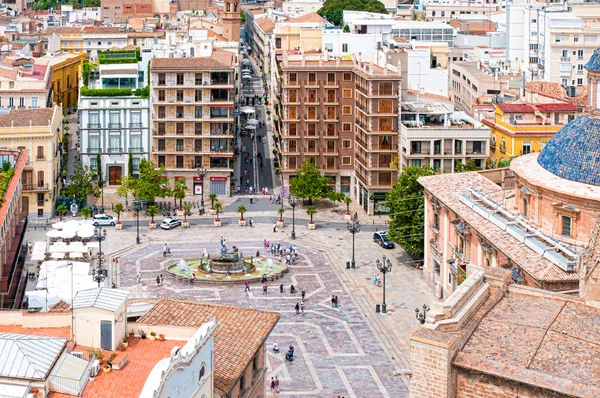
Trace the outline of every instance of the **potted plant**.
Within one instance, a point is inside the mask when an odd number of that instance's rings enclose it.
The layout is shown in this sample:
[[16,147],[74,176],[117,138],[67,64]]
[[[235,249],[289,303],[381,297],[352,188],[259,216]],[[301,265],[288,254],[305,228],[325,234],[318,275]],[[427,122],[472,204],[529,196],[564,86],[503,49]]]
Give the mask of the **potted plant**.
[[154,332],[150,332],[150,337],[148,338],[152,341],[156,340],[156,333]]
[[67,206],[63,204],[62,204],[58,206],[57,207],[57,211],[59,215],[59,221],[63,221],[62,220],[63,215],[67,212]]
[[111,372],[112,368],[109,364],[105,364],[103,367],[103,371],[106,373],[107,373]]
[[345,205],[346,203],[347,210],[345,214],[345,220],[351,220],[352,215],[350,211],[349,206],[352,201],[352,200],[349,196],[345,196],[344,201]]
[[91,347],[90,346],[87,350],[88,356],[90,360],[92,359],[90,358],[95,357],[96,353],[96,351]]
[[123,348],[127,348],[128,346],[129,341],[128,338],[124,338],[121,343],[122,343]]
[[90,209],[87,207],[83,207],[81,210],[81,214],[83,215],[85,220],[87,220],[90,216]]
[[164,341],[165,339],[165,338],[164,334],[159,334],[159,341]]
[[154,221],[154,217],[157,213],[158,212],[158,208],[156,205],[152,205],[147,208],[148,215],[149,214],[151,217],[151,221],[149,225],[149,228],[152,229],[156,229],[156,224]]
[[124,211],[124,207],[121,203],[117,203],[114,207],[114,211],[117,215],[117,221],[115,225],[115,229],[118,230],[122,230],[122,225],[120,221],[120,214]]
[[117,353],[113,351],[112,353],[111,351],[111,354],[109,358],[109,363],[113,363],[111,362],[117,357]]
[[239,212],[241,216],[238,222],[240,226],[244,226],[246,225],[246,221],[244,218],[244,213],[248,211],[247,210],[243,205],[241,205],[237,208],[237,212]]
[[218,196],[214,193],[212,193],[208,195],[208,196],[211,201],[211,207],[209,211],[211,215],[214,215],[215,213],[214,204],[215,206],[215,201],[217,197]]
[[285,211],[285,209],[283,208],[279,208],[277,211],[280,217],[278,221],[277,222],[277,227],[279,228],[283,228],[285,224],[283,219],[283,215]]
[[216,227],[220,227],[221,225],[221,221],[219,218],[219,212],[223,210],[222,204],[218,201],[216,201],[213,206],[216,216],[216,219],[214,220],[214,224]]
[[146,335],[145,331],[141,330],[140,331],[140,335],[142,339],[146,339],[147,335]]
[[94,354],[98,360],[102,363],[103,357],[104,359],[104,354],[102,350],[98,349],[96,350],[95,350]]
[[316,226],[314,222],[313,221],[313,216],[317,213],[316,206],[308,206],[306,213],[310,216],[310,221],[308,224],[308,228],[309,230],[313,230],[316,229]]
[[187,204],[183,206],[183,213],[184,219],[182,225],[183,228],[189,228],[189,221],[187,220],[187,216],[190,209],[190,206]]

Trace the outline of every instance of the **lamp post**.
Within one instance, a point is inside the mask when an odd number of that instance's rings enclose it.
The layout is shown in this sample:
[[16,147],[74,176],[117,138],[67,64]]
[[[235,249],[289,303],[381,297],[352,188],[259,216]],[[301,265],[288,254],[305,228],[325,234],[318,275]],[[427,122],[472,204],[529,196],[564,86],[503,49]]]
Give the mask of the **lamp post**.
[[94,233],[95,239],[99,242],[99,246],[98,259],[96,269],[94,273],[94,280],[98,282],[98,287],[100,287],[101,282],[104,281],[106,274],[103,268],[104,255],[102,251],[102,242],[106,237],[107,232],[105,228],[95,227]]
[[424,324],[427,316],[427,312],[431,309],[425,304],[423,306],[423,310],[421,313],[418,307],[415,310],[416,319],[422,324]]
[[296,236],[295,229],[295,208],[298,203],[298,199],[295,196],[291,195],[288,200],[290,205],[291,205],[293,212],[293,222],[291,235],[291,239],[294,240],[295,240]]
[[204,208],[204,178],[206,177],[207,173],[208,172],[206,168],[200,168],[199,166],[197,173],[202,182],[201,199],[201,208]]
[[141,204],[139,200],[134,200],[133,202],[133,206],[136,216],[137,233],[136,240],[136,244],[140,244],[139,227],[139,215],[141,208]]
[[383,299],[382,308],[381,312],[384,314],[387,312],[386,309],[385,290],[386,292],[386,274],[392,271],[392,264],[390,260],[385,257],[384,255],[381,262],[378,258],[376,261],[376,265],[378,269],[383,275]]
[[360,232],[361,226],[358,220],[352,220],[352,222],[348,223],[347,227],[348,231],[352,234],[352,253],[351,268],[355,269],[355,234]]

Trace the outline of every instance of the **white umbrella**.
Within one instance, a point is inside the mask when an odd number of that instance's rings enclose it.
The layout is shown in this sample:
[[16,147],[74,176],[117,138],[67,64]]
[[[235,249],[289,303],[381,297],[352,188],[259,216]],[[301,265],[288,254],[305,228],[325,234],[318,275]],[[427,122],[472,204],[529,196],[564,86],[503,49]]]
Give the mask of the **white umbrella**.
[[249,130],[255,130],[256,128],[255,126],[251,125],[246,125],[244,128],[244,129]]
[[250,125],[258,125],[259,123],[259,121],[255,119],[249,119],[246,123]]
[[251,79],[251,76],[249,74],[245,74],[241,77],[244,79]]
[[72,230],[62,230],[64,231],[60,231],[60,237],[64,239],[71,239],[75,237],[76,233],[76,231]]
[[83,256],[83,254],[82,253],[74,252],[73,253],[69,253],[69,257],[72,259],[77,258],[82,258]]
[[248,114],[255,113],[255,109],[249,106],[245,106],[247,107],[242,107],[241,110],[244,113]]
[[245,58],[244,60],[243,58],[242,64],[245,65],[249,65],[250,63],[249,59]]
[[90,238],[94,235],[94,231],[92,230],[85,229],[81,230],[81,229],[77,232],[77,236],[81,237],[82,238]]
[[64,222],[59,222],[52,224],[52,228],[60,230],[63,229],[63,228],[65,224]]
[[55,230],[51,230],[46,233],[46,237],[51,238],[59,238],[61,235],[62,231]]
[[63,228],[63,230],[71,230],[76,231],[78,230],[80,225],[79,221],[74,220],[70,220],[66,222],[65,221]]
[[52,253],[51,256],[51,258],[58,259],[63,259],[65,257],[65,253]]

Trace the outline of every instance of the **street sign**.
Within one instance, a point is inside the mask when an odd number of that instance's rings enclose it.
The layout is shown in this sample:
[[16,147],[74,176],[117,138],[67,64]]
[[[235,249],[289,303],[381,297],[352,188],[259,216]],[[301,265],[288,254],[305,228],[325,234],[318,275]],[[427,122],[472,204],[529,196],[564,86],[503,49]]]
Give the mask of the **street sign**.
[[282,186],[280,190],[280,196],[283,198],[287,196],[288,188],[287,186]]

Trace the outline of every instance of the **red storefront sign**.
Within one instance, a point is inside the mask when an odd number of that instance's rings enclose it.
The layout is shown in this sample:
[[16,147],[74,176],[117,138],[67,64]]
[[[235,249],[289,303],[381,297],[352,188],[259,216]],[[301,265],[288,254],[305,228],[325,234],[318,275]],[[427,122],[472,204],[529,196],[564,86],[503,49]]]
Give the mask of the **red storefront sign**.
[[210,177],[210,181],[227,181],[228,178],[226,177]]

